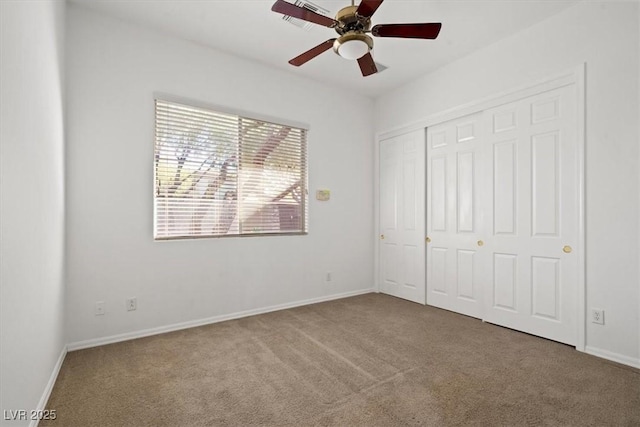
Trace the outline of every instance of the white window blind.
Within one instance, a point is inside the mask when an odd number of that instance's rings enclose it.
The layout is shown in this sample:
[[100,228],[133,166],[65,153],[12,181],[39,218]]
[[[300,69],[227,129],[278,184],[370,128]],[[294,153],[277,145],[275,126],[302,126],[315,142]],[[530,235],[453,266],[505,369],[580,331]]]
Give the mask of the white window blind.
[[154,231],[156,239],[189,238],[223,236],[289,234],[299,234],[307,232],[307,172],[306,129],[288,126],[163,100],[156,100],[155,153]]

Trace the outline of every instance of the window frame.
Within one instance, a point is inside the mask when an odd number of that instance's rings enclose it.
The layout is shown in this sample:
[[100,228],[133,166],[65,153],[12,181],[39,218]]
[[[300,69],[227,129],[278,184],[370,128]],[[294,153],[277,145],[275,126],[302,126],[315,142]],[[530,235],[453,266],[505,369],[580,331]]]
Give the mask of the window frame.
[[[152,207],[153,211],[152,232],[153,238],[156,242],[179,240],[208,239],[231,238],[260,237],[304,236],[309,234],[309,165],[308,161],[309,153],[308,135],[310,128],[308,124],[281,118],[208,103],[160,92],[153,92],[153,120],[154,126],[152,148],[152,168],[153,172],[152,189]],[[306,135],[303,142],[304,168],[303,186],[301,206],[301,231],[282,232],[224,234],[217,235],[213,234],[174,236],[157,236],[157,205],[156,201],[157,185],[156,151],[157,132],[156,117],[156,101],[180,104],[189,107],[204,109],[223,114],[234,115],[242,119],[261,121],[280,126],[295,128],[305,131]]]

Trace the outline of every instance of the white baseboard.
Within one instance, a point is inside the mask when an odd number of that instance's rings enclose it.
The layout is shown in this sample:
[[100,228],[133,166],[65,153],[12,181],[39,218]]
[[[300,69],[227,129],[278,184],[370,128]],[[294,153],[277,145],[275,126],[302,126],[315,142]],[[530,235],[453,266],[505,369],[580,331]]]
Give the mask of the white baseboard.
[[68,351],[72,351],[140,338],[195,327],[261,314],[312,304],[339,299],[375,292],[373,288],[365,289],[298,301],[228,314],[174,324],[132,332],[70,343],[67,346]]
[[640,359],[627,356],[605,350],[588,346],[586,346],[584,351],[588,354],[606,359],[612,361],[640,369]]
[[[44,391],[44,392],[38,404],[36,409],[39,413],[45,409],[61,368],[65,358],[68,351],[67,345],[64,345]],[[39,423],[38,419],[30,421],[32,422],[28,425],[31,427],[37,427]]]

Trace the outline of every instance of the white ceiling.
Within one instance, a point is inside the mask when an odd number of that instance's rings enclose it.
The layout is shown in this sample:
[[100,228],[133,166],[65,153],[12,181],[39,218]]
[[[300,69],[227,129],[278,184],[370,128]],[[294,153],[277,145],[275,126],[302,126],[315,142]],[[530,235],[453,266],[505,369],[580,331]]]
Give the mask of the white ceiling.
[[[578,0],[447,0],[443,1],[389,0],[382,4],[372,19],[372,23],[443,22],[443,27],[437,40],[423,40],[374,38],[374,60],[388,67],[385,71],[365,78],[361,76],[357,63],[340,58],[330,50],[298,68],[288,64],[288,60],[326,40],[335,36],[334,30],[320,26],[305,30],[283,20],[281,15],[270,11],[273,0],[71,0],[73,3],[144,26],[156,29],[227,52],[319,81],[347,88],[367,96],[375,97],[485,46],[547,18],[574,4]],[[329,10],[333,16],[341,8],[350,4],[350,0],[310,0],[314,3]]]

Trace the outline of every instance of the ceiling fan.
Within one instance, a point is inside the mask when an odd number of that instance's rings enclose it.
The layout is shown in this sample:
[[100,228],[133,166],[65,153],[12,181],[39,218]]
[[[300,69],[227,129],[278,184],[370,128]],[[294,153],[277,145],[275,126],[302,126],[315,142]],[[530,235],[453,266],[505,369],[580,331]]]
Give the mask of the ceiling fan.
[[371,27],[371,17],[380,6],[384,0],[363,0],[356,7],[353,0],[351,6],[344,7],[339,11],[334,19],[282,0],[277,0],[272,7],[272,11],[334,29],[340,37],[330,39],[290,60],[289,63],[298,67],[331,48],[341,57],[351,60],[357,59],[360,68],[364,77],[377,73],[377,68],[370,51],[373,47],[373,39],[367,34],[369,33],[376,37],[394,37],[399,38],[436,39],[441,29],[441,23],[385,24],[379,24]]

